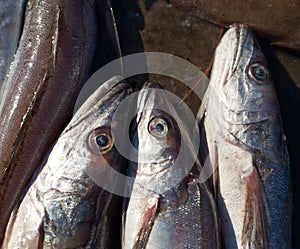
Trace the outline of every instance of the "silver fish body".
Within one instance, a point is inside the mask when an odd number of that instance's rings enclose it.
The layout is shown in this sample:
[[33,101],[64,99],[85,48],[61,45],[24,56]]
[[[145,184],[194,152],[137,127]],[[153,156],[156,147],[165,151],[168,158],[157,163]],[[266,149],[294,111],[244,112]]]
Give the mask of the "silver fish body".
[[[179,125],[180,120],[177,112],[184,112],[185,110],[176,109],[168,100],[168,96],[155,90],[162,90],[158,84],[147,82],[139,94],[136,123],[133,127],[133,142],[138,150],[138,162],[130,162],[128,174],[135,178],[130,198],[124,205],[123,240],[123,248],[129,249],[136,248],[219,248],[218,226],[212,191],[204,184],[198,182],[199,170],[195,165],[189,169],[184,168],[185,159],[195,157],[195,149],[190,140],[192,130],[183,125]],[[183,158],[177,158],[184,145],[191,145],[189,150],[185,151]],[[167,105],[169,112],[163,110]],[[176,159],[179,163],[175,166]],[[172,171],[173,167],[178,169]]]
[[291,216],[290,173],[289,157],[282,128],[279,105],[268,64],[250,28],[245,25],[233,25],[225,34],[216,50],[212,72],[209,86],[203,101],[202,107],[197,116],[203,124],[203,132],[206,136],[210,161],[215,169],[215,183],[217,204],[221,219],[224,240],[226,247],[231,249],[238,248],[256,249],[265,248],[291,248]]
[[[105,166],[107,162],[115,170],[126,174],[127,160],[116,151],[111,134],[111,119],[120,102],[130,94],[133,89],[126,83],[115,84],[118,78],[113,78],[100,87],[84,104],[76,113],[55,144],[48,157],[46,157],[42,166],[20,204],[16,206],[10,218],[6,231],[4,241],[1,248],[120,248],[121,243],[120,234],[120,229],[122,210],[122,198],[104,190],[94,182],[88,173],[89,167],[102,171],[106,170]],[[113,84],[113,88],[109,89]]]

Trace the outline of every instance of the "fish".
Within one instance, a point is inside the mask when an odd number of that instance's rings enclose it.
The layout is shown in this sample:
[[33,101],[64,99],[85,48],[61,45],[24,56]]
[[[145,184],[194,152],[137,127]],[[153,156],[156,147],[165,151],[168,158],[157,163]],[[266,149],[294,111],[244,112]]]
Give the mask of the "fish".
[[4,87],[4,81],[9,70],[11,62],[12,62],[16,51],[18,46],[19,41],[21,34],[23,23],[23,18],[25,10],[25,0],[16,0],[18,1],[10,0],[5,0],[0,2],[0,95],[2,99]]
[[95,52],[97,30],[95,6],[95,0],[84,1],[80,0],[71,1],[59,0],[27,0],[24,24],[18,47],[6,83],[8,92],[2,102],[0,126],[0,175],[1,179],[0,188],[0,244],[2,239],[7,222],[13,207],[38,166],[42,163],[43,158],[71,118],[74,104],[81,88],[90,75],[90,70]]
[[200,146],[207,146],[208,153],[202,153],[200,158],[209,160],[214,171],[215,196],[220,217],[224,241],[226,248],[252,248],[282,248],[287,249],[291,248],[291,213],[292,207],[291,198],[290,164],[286,141],[286,137],[283,132],[279,104],[270,69],[253,30],[246,24],[236,24],[231,26],[222,38],[216,50],[209,85],[197,116],[202,128],[200,134],[206,139],[201,141]]
[[176,8],[183,10],[192,15],[221,26],[228,27],[234,23],[242,23],[247,24],[253,28],[260,35],[271,42],[271,45],[287,48],[298,54],[300,53],[300,17],[299,19],[300,7],[299,2],[291,0],[289,1],[283,2],[279,0],[271,1],[241,1],[237,0],[223,1],[216,0],[212,1],[202,0],[170,0],[169,2]]
[[120,248],[121,240],[120,234],[122,210],[122,197],[105,190],[90,177],[89,168],[93,168],[93,172],[105,171],[107,166],[126,175],[127,165],[127,159],[117,152],[111,132],[112,118],[118,106],[132,91],[132,87],[120,77],[115,76],[100,86],[87,100],[80,108],[62,133],[45,159],[40,169],[36,172],[31,184],[20,203],[16,205],[9,221],[1,248]]
[[[128,249],[137,248],[155,249],[164,248],[220,248],[220,242],[217,213],[211,186],[208,182],[200,183],[199,178],[200,169],[197,165],[197,148],[191,141],[191,136],[195,127],[193,125],[189,126],[181,121],[184,117],[177,114],[183,115],[189,111],[178,105],[181,101],[178,97],[177,102],[171,102],[169,97],[158,83],[148,81],[139,92],[137,103],[137,115],[133,122],[131,136],[133,147],[137,152],[137,159],[130,157],[127,175],[135,179],[127,182],[127,186],[130,196],[124,200],[122,243],[124,248]],[[190,112],[193,118],[195,116]],[[133,154],[133,148],[130,153]]]

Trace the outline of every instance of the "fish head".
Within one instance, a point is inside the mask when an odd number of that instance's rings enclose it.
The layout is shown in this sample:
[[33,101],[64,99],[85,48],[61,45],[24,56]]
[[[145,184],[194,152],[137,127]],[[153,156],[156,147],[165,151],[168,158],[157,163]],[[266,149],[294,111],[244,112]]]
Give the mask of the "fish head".
[[[117,246],[110,247],[107,245],[118,245],[121,214],[122,199],[111,191],[106,191],[108,186],[120,184],[112,181],[110,173],[112,168],[116,171],[126,173],[127,165],[127,160],[119,154],[114,145],[114,139],[111,133],[113,116],[116,110],[123,100],[131,94],[132,88],[128,83],[120,82],[122,78],[114,77],[99,87],[83,104],[58,139],[48,157],[45,158],[45,164],[33,179],[34,181],[18,208],[18,219],[23,224],[19,226],[13,221],[12,228],[17,230],[18,235],[23,232],[25,241],[40,243],[44,247],[67,248],[76,248],[80,247],[99,248],[98,243],[104,248],[116,248]],[[32,220],[38,228],[32,235]],[[23,219],[22,209],[26,214]],[[33,210],[28,213],[29,208]],[[103,218],[106,222],[101,222]]]
[[[160,85],[152,82],[147,82],[141,90],[138,97],[136,123],[132,126],[133,134],[132,142],[135,148],[138,149],[138,162],[133,164],[135,169],[135,173],[140,176],[148,176],[151,178],[167,170],[177,158],[181,142],[180,130],[177,123],[171,113],[173,109],[167,101],[165,94]],[[168,112],[164,110],[168,107]]]
[[[82,174],[91,176],[91,172],[99,172],[100,175],[105,173],[109,174],[109,166],[116,170],[120,170],[121,165],[120,161],[124,162],[125,159],[120,155],[114,145],[114,139],[112,135],[112,122],[113,116],[120,103],[128,96],[132,93],[132,89],[130,85],[121,81],[121,78],[114,77],[102,85],[88,98],[75,114],[71,121],[62,134],[50,156],[58,158],[60,164],[64,164],[64,168],[69,166],[77,169],[77,175]],[[122,171],[126,174],[126,168]]]
[[[136,178],[135,182],[141,185],[144,190],[156,193],[163,193],[178,184],[189,172],[196,160],[199,142],[199,136],[193,136],[194,129],[198,126],[193,114],[188,107],[180,107],[180,98],[163,89],[159,84],[151,82],[147,82],[140,91],[137,100],[137,113],[135,122],[132,126],[132,142],[137,152],[137,159],[135,162],[131,161],[130,166],[129,174]],[[194,137],[198,141],[193,141]]]
[[211,84],[213,93],[218,100],[222,102],[227,111],[242,115],[250,115],[251,122],[257,122],[269,115],[278,115],[278,106],[276,93],[274,87],[270,70],[268,63],[252,30],[249,26],[241,24],[236,24],[231,26],[222,38],[216,50],[210,83]]

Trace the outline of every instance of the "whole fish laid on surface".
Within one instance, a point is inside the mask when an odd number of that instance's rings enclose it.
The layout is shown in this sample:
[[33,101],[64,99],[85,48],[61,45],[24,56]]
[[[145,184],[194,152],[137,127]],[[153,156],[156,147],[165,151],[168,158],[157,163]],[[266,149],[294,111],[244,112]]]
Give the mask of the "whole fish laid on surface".
[[120,102],[133,91],[127,83],[117,83],[120,78],[112,78],[98,89],[84,104],[77,112],[69,124],[58,139],[50,153],[44,160],[44,164],[20,204],[16,206],[10,218],[3,241],[2,248],[84,248],[121,248],[121,235],[122,197],[107,192],[101,188],[86,174],[89,167],[94,167],[100,170],[106,170],[102,167],[108,162],[111,167],[121,173],[126,174],[127,162],[116,150],[111,133],[111,119]]
[[215,188],[217,203],[222,225],[223,236],[226,247],[231,249],[240,248],[254,249],[278,248],[287,249],[291,248],[291,205],[289,157],[282,128],[279,105],[268,64],[257,42],[251,29],[245,25],[233,25],[225,34],[216,49],[209,87],[205,95],[198,117],[203,125],[203,134],[206,135],[210,161],[215,169]]
[[4,81],[14,57],[15,52],[16,52],[21,33],[22,28],[23,24],[23,20],[25,9],[25,4],[26,0],[2,0],[0,3],[0,99],[2,98],[4,87]]
[[[138,163],[131,161],[128,172],[129,176],[135,177],[130,199],[124,201],[123,228],[123,248],[129,249],[136,248],[156,249],[163,248],[204,248],[211,249],[220,247],[219,240],[217,213],[211,187],[208,182],[200,184],[198,178],[200,169],[193,160],[191,169],[185,169],[185,163],[196,154],[193,145],[189,146],[191,142],[191,130],[183,124],[179,128],[177,111],[182,113],[186,112],[177,106],[177,110],[169,101],[167,96],[154,91],[162,88],[157,84],[148,82],[143,87],[138,97],[136,122],[133,126],[133,144],[138,150]],[[178,159],[180,152],[185,144],[189,149]],[[178,158],[177,170],[170,171]],[[169,112],[162,111],[164,107],[168,107]]]
[[227,1],[217,0],[171,0],[170,2],[176,7],[181,8],[194,15],[200,18],[221,26],[228,26],[234,23],[244,23],[249,25],[255,29],[259,34],[271,41],[274,45],[288,48],[300,53],[300,6],[299,1],[290,0],[286,1],[276,0],[267,0],[263,1],[255,0],[249,1],[231,0]]
[[7,79],[5,83],[8,91],[1,110],[0,131],[0,175],[1,179],[0,188],[0,243],[11,211],[13,207],[36,168],[40,165],[45,154],[69,121],[71,117],[74,103],[81,88],[89,76],[96,43],[96,27],[95,0],[28,0],[26,10],[23,30],[18,49]]

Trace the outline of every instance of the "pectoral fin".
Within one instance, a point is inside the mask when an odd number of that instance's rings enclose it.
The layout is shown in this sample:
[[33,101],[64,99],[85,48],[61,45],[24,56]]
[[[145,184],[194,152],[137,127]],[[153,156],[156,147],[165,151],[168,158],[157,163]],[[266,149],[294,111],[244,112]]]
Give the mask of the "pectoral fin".
[[147,243],[153,226],[156,216],[157,218],[158,212],[158,200],[157,198],[157,202],[153,203],[154,204],[146,209],[145,212],[142,217],[140,230],[139,231],[136,237],[133,249],[139,249],[146,248]]
[[245,180],[246,197],[245,202],[245,211],[243,228],[242,237],[242,245],[246,248],[250,248],[261,249],[268,248],[267,220],[267,217],[265,208],[264,193],[261,181],[255,167],[252,172]]

